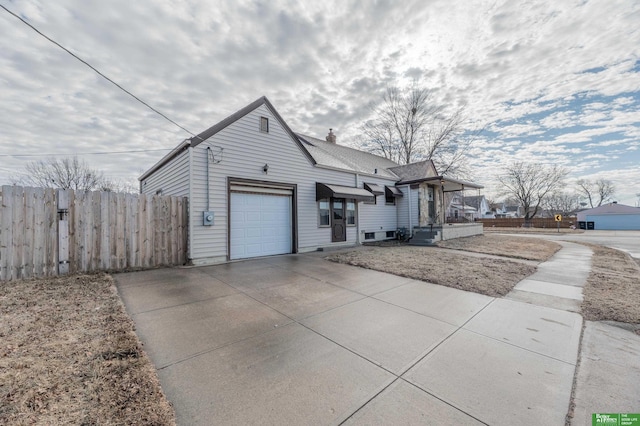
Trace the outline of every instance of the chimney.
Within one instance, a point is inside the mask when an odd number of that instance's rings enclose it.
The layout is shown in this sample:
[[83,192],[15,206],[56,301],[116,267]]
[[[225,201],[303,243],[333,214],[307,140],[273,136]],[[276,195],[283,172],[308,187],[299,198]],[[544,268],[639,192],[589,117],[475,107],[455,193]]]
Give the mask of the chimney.
[[326,135],[326,141],[331,143],[336,144],[336,137],[334,133],[333,133],[331,128],[327,137]]

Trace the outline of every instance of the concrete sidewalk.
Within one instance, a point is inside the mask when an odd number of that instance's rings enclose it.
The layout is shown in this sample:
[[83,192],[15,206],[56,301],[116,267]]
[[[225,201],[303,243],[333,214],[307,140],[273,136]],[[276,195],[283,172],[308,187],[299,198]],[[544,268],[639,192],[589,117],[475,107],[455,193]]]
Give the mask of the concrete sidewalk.
[[[570,424],[577,426],[591,424],[592,413],[637,413],[640,409],[640,336],[623,328],[625,324],[586,321],[584,330],[578,368],[576,372],[574,404],[569,420]],[[575,312],[580,312],[580,305],[583,299],[582,290],[590,273],[592,250],[584,245],[558,240],[554,236],[545,238],[562,245],[562,249],[549,260],[538,265],[537,272],[522,281],[505,297],[513,300]]]
[[580,313],[580,304],[583,299],[582,291],[591,270],[591,257],[593,253],[591,249],[583,245],[562,241],[555,241],[555,243],[562,245],[562,249],[555,254],[551,259],[538,265],[535,273],[518,283],[510,293],[505,296],[506,298],[543,306]]
[[[158,372],[164,390],[174,406],[179,424],[425,424],[439,423],[527,425],[564,424],[569,406],[583,318],[577,313],[506,299],[499,299],[331,262],[313,256],[291,255],[199,268],[160,270],[115,275],[118,289]],[[561,261],[565,249],[546,272],[560,280],[574,278],[574,272]]]

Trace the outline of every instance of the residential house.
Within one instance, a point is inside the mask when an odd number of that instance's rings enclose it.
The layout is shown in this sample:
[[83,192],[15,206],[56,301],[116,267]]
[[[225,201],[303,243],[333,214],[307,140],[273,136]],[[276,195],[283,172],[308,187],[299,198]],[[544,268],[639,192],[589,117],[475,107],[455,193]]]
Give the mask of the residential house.
[[467,195],[463,193],[455,193],[449,204],[447,216],[456,219],[460,218],[466,221],[473,221],[477,219],[483,219],[496,218],[495,214],[491,210],[488,201],[484,195]]
[[[261,256],[311,251],[328,247],[337,247],[394,238],[399,227],[411,230],[420,226],[442,226],[444,222],[444,193],[482,186],[439,175],[430,161],[401,166],[387,159],[338,144],[332,129],[324,140],[293,132],[266,97],[262,97],[196,136],[184,141],[140,177],[141,192],[189,197],[188,259],[195,264],[212,263]],[[448,229],[439,237],[450,238],[468,233],[482,233],[482,227]]]

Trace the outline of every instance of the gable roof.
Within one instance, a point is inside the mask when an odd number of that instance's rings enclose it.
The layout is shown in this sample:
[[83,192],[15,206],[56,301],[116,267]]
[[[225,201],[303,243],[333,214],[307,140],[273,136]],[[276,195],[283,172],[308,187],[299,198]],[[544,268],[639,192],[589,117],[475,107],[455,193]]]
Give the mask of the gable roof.
[[484,195],[480,195],[478,196],[466,196],[464,197],[465,203],[466,204],[471,206],[475,208],[479,211],[481,206],[482,199],[486,197]]
[[317,163],[305,148],[297,136],[289,127],[266,97],[262,96],[253,102],[222,120],[199,134],[185,140],[142,175],[139,178],[140,181],[145,179],[175,157],[181,152],[189,147],[194,147],[205,141],[231,124],[245,116],[264,104],[281,125],[286,132],[299,147],[303,153],[314,166]]
[[579,212],[586,215],[611,214],[640,214],[640,208],[616,203],[609,203],[601,206],[586,210]]
[[435,165],[431,160],[427,160],[402,166],[386,158],[373,154],[301,134],[294,133],[266,97],[263,96],[197,135],[185,140],[139,177],[140,181],[144,180],[185,150],[195,147],[264,104],[279,122],[285,131],[302,151],[312,165],[342,170],[355,173],[389,179],[399,183],[410,183],[431,180],[439,180],[444,182],[445,192],[457,190],[466,186],[470,188],[481,188],[483,186],[438,175]]
[[438,177],[438,173],[432,160],[426,160],[418,162],[404,165],[395,166],[391,168],[391,171],[397,175],[400,179],[400,183],[407,183],[416,182],[427,178]]
[[391,179],[395,181],[398,180],[398,176],[390,170],[391,168],[399,166],[395,162],[373,154],[305,135],[297,134],[302,142],[304,147],[314,159],[317,165],[346,170],[352,172]]

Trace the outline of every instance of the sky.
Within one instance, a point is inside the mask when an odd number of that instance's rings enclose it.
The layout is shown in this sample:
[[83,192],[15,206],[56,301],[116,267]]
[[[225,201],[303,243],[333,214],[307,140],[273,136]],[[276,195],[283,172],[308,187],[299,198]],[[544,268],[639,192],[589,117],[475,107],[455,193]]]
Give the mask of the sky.
[[[635,0],[492,1],[470,0],[343,1],[83,0],[0,0],[1,4],[192,133],[198,133],[260,97],[266,95],[293,131],[324,138],[332,127],[340,144],[353,145],[374,104],[380,102],[387,86],[405,87],[415,81],[432,91],[432,101],[452,111],[463,106],[468,129],[484,128],[471,153],[472,181],[485,185],[484,195],[497,199],[500,189],[496,179],[514,160],[564,166],[570,171],[565,190],[573,191],[576,179],[611,179],[617,187],[616,201],[637,206],[640,195],[640,2]],[[0,184],[8,184],[30,161],[77,155],[112,179],[132,182],[189,134],[144,106],[0,8]]]

